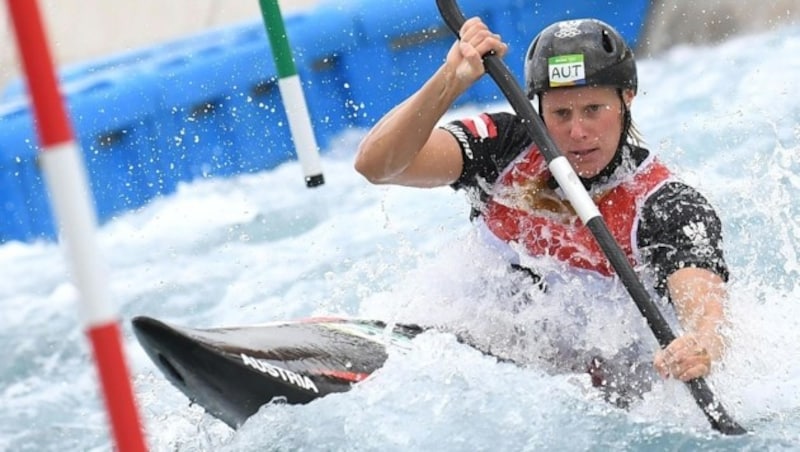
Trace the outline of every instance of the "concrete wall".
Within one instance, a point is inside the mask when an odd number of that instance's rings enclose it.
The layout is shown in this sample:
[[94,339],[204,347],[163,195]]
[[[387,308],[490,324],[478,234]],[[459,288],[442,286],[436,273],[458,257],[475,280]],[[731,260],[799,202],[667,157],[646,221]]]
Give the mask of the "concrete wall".
[[[44,15],[55,60],[62,65],[166,41],[207,29],[258,18],[260,14],[258,0],[39,0]],[[680,0],[670,1],[654,0],[653,13],[650,19],[639,51],[640,56],[653,55],[677,43],[698,43],[717,42],[730,36],[758,31],[800,22],[800,0]],[[19,76],[19,66],[10,25],[5,8],[0,6],[0,23],[4,24],[0,37],[0,90],[13,77]],[[311,8],[321,0],[279,0],[280,5],[284,14]]]
[[[55,62],[62,65],[167,41],[208,29],[260,18],[259,0],[39,0]],[[0,90],[12,79],[21,75],[12,27],[4,1],[0,7]],[[318,0],[278,0],[284,14],[314,7]]]
[[639,55],[651,56],[677,44],[693,44],[716,43],[735,36],[769,30],[779,27],[800,25],[800,0],[682,0],[670,1],[654,0],[652,10],[639,51]]

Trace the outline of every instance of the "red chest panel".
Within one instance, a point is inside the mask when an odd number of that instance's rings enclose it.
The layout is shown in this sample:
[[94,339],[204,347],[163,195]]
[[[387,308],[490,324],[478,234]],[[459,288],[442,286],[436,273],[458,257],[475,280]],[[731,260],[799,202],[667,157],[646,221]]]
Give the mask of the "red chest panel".
[[[590,230],[580,221],[568,201],[561,200],[554,191],[546,186],[546,181],[551,177],[541,156],[534,148],[527,156],[516,163],[498,182],[498,191],[523,191],[527,195],[514,197],[522,202],[509,203],[492,199],[488,204],[484,213],[484,219],[489,229],[499,238],[507,242],[516,242],[522,244],[531,256],[551,256],[574,267],[596,271],[607,276],[613,275],[613,269]],[[670,177],[670,171],[662,164],[654,160],[644,164],[631,176],[618,185],[594,197],[595,201],[612,234],[622,248],[632,265],[636,265],[633,252],[633,229],[637,221],[639,208],[649,194]]]

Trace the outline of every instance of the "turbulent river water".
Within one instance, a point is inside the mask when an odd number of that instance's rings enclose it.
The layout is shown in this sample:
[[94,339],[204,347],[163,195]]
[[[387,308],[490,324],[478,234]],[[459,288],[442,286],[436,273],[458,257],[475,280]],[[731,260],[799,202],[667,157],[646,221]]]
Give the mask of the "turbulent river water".
[[[443,321],[483,318],[497,329],[514,327],[507,313],[485,308],[487,298],[500,296],[501,287],[477,286],[467,274],[499,271],[480,258],[463,195],[444,188],[427,190],[371,186],[352,171],[353,152],[365,130],[346,130],[323,155],[326,185],[306,190],[296,161],[264,173],[185,184],[178,192],[102,226],[97,237],[111,273],[109,283],[122,321],[125,349],[151,450],[731,450],[800,450],[800,150],[800,108],[796,93],[800,68],[800,27],[735,39],[712,47],[679,47],[640,63],[640,92],[632,111],[649,147],[707,195],[724,220],[727,255],[732,272],[729,307],[731,345],[726,360],[709,381],[732,415],[753,434],[728,439],[711,431],[682,383],[663,382],[628,412],[616,409],[592,396],[583,375],[550,375],[542,369],[497,363],[445,334],[425,334],[402,356],[392,355],[378,375],[347,393],[330,396],[304,406],[269,406],[235,432],[194,406],[161,376],[132,337],[129,319],[142,313],[182,325],[200,327],[241,325],[324,314],[400,319],[415,315]],[[10,243],[0,246],[0,347],[0,451],[108,450],[112,447],[87,342],[77,313],[78,299],[59,245]],[[615,340],[615,324],[639,320],[634,309],[608,321],[600,341]],[[451,113],[456,116],[483,108],[506,109],[505,103],[465,107]]]

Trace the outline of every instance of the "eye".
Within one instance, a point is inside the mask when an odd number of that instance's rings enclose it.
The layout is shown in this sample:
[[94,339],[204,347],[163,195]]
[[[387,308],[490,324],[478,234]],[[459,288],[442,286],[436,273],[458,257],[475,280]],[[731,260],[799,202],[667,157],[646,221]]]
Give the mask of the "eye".
[[609,107],[605,104],[591,104],[584,107],[584,114],[590,117],[595,117],[599,115],[603,111]]
[[568,119],[571,113],[571,110],[567,108],[560,108],[562,109],[557,109],[553,111],[553,114],[557,117],[563,119]]

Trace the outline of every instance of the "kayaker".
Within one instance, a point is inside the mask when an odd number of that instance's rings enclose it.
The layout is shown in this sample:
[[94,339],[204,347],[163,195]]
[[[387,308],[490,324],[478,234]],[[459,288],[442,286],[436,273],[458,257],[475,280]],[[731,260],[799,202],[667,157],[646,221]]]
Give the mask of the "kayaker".
[[[551,137],[576,171],[631,263],[651,285],[653,296],[665,301],[679,322],[680,335],[663,350],[649,351],[655,370],[665,378],[672,377],[684,381],[707,376],[723,356],[726,290],[729,272],[723,253],[722,224],[715,210],[701,192],[681,181],[643,145],[630,113],[639,86],[634,53],[615,28],[597,19],[559,21],[545,28],[533,40],[525,56],[525,90],[538,111]],[[567,265],[570,276],[596,278],[618,287],[613,270],[588,228],[583,225],[555,181],[518,115],[507,112],[488,112],[445,123],[441,120],[456,99],[485,74],[482,57],[491,51],[503,58],[509,47],[478,18],[470,18],[461,27],[460,38],[450,49],[444,62],[420,88],[377,122],[360,142],[354,168],[372,183],[424,187],[450,186],[467,193],[472,206],[473,220],[482,235],[510,257],[511,264],[530,273],[541,287],[548,285],[551,277],[522,257],[544,257]],[[626,366],[609,365],[607,357],[596,357],[583,364],[597,386],[636,385],[624,376]],[[630,403],[629,393],[615,399],[620,406]],[[630,391],[641,394],[649,386]]]

